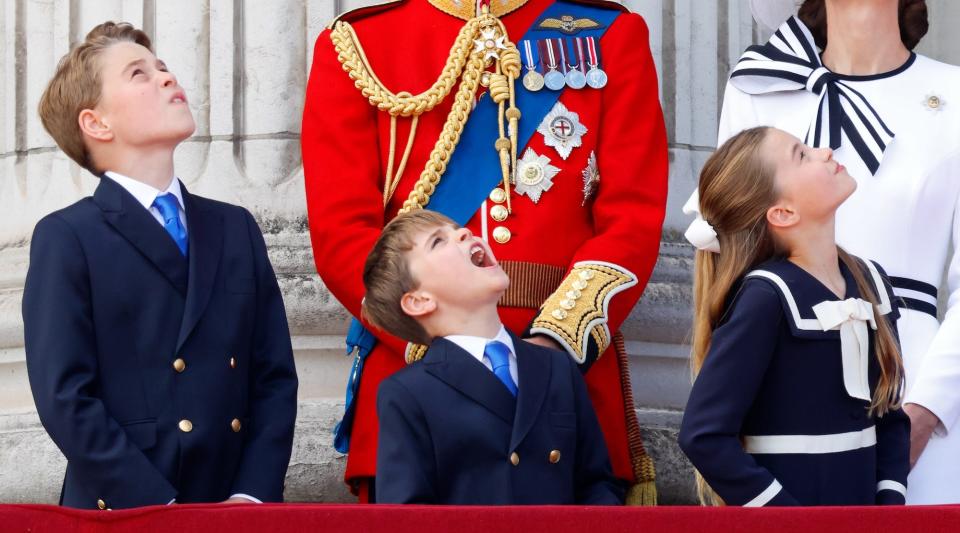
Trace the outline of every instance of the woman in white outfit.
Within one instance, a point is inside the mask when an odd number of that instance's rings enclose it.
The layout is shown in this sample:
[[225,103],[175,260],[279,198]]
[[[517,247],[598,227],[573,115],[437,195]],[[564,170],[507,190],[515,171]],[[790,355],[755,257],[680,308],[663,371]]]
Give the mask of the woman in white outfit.
[[[960,219],[957,215],[960,192],[960,69],[911,52],[927,28],[926,4],[921,0],[806,0],[797,17],[786,20],[767,44],[749,48],[737,65],[726,88],[720,124],[719,143],[743,129],[764,124],[782,129],[813,145],[834,147],[834,156],[858,182],[858,189],[837,213],[837,242],[852,254],[879,262],[891,276],[901,309],[898,323],[906,371],[905,409],[911,420],[911,463],[915,462],[906,490],[908,503],[960,503],[960,258],[949,250],[960,245]],[[937,320],[937,295],[945,270],[947,295],[942,324]],[[813,42],[824,52],[819,56]]]

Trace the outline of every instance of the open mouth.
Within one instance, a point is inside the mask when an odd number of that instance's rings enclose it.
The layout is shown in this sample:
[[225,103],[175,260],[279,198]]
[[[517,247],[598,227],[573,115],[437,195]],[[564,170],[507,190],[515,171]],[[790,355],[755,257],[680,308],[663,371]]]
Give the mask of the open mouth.
[[186,98],[184,93],[180,92],[179,92],[175,94],[171,100],[171,103],[186,103]]
[[470,259],[474,266],[481,268],[484,268],[496,266],[496,262],[483,246],[476,242],[470,249]]

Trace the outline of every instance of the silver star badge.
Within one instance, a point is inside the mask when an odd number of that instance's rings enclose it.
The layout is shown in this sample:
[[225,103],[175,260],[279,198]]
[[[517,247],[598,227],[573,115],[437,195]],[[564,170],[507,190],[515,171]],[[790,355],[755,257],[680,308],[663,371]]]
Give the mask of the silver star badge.
[[489,28],[481,31],[481,38],[474,40],[475,46],[474,53],[483,53],[485,62],[489,58],[499,59],[499,50],[507,49],[504,43],[505,36],[497,36],[497,31],[493,28]]
[[533,149],[528,148],[521,159],[517,160],[516,181],[515,189],[518,194],[527,195],[534,203],[538,203],[543,192],[550,189],[553,185],[552,178],[559,173],[560,169],[550,164],[550,158],[536,154]]
[[569,111],[561,102],[557,102],[552,109],[544,118],[538,127],[537,131],[542,134],[546,145],[556,149],[562,159],[566,160],[573,148],[581,146],[583,135],[589,130],[581,124],[577,113]]
[[583,181],[583,189],[584,199],[582,203],[583,207],[590,198],[591,198],[598,188],[600,179],[595,151],[591,151],[590,156],[589,154],[587,165],[582,171]]

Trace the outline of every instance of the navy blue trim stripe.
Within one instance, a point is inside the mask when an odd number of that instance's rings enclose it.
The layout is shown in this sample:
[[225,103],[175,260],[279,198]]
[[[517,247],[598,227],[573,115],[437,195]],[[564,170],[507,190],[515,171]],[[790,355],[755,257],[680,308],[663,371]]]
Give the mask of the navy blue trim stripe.
[[928,283],[909,278],[902,277],[890,276],[889,279],[893,287],[896,288],[906,289],[924,293],[934,298],[938,298],[938,289],[934,286]]
[[898,308],[912,310],[925,313],[936,318],[937,316],[937,310],[936,306],[924,301],[907,297],[894,297]]

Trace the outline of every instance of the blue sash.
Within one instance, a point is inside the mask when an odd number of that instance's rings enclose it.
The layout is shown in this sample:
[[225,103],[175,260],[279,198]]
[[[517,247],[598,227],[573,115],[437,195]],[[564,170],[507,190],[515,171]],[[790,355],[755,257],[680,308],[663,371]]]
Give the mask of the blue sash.
[[[440,182],[426,208],[442,213],[463,226],[468,222],[491,191],[498,186],[502,178],[499,156],[493,146],[498,134],[498,106],[488,97],[483,97],[471,113]],[[355,401],[365,360],[377,342],[374,336],[354,317],[346,339],[347,355],[356,354],[347,385],[345,411],[343,419],[335,427],[334,445],[338,452],[347,454],[355,409]],[[601,38],[619,14],[619,10],[585,5],[560,0],[547,7],[522,39],[534,40],[568,36],[557,30],[537,29],[540,22],[548,18],[559,18],[564,15],[570,15],[576,19],[587,18],[599,23],[597,28],[580,30],[576,36]],[[543,119],[556,103],[563,91],[542,90],[535,92],[526,91],[518,81],[516,93],[516,103],[521,112],[517,143],[518,148],[525,147]]]

